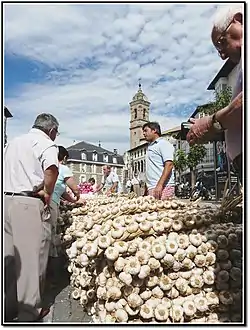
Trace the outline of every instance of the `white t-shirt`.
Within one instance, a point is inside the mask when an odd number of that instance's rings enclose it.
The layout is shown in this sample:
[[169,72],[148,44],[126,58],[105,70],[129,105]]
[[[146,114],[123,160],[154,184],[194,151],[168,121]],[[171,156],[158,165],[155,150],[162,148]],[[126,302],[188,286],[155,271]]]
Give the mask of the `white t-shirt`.
[[114,183],[118,182],[118,186],[117,187],[116,192],[121,192],[121,186],[118,175],[114,172],[111,172],[107,177],[103,176],[102,179],[101,183],[104,185],[104,189],[107,190],[108,190],[112,187]]
[[53,165],[58,166],[58,149],[56,145],[42,130],[32,128],[30,132],[14,139],[7,144],[4,150],[4,165],[5,169],[4,174],[4,191],[19,193],[22,191],[32,191],[34,187],[40,185],[44,179],[44,171],[49,167]]

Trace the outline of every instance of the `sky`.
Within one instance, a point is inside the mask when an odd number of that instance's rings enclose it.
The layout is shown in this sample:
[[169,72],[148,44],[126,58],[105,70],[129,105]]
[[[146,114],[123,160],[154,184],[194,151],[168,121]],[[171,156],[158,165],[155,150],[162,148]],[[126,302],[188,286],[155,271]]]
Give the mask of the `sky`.
[[196,107],[213,99],[213,93],[206,89],[224,63],[217,54],[210,40],[213,16],[217,8],[226,4],[170,4],[137,3],[123,4],[45,4],[4,4],[4,103],[14,116],[8,121],[7,132],[9,140],[29,130],[38,114],[44,112],[52,113],[60,123],[60,135],[55,142],[66,147],[83,140],[97,145],[100,140],[102,147],[112,151],[115,147],[121,155],[129,148],[129,126],[130,116],[129,103],[138,89],[138,79],[141,79],[142,89],[151,103],[150,110],[150,120],[159,122],[163,131],[174,127],[187,120]]

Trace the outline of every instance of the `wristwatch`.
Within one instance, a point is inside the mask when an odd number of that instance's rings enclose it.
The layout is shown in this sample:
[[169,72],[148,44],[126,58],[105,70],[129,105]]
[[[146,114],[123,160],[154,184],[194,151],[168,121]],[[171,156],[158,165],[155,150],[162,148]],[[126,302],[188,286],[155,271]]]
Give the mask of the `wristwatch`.
[[212,116],[212,123],[213,127],[217,130],[224,130],[224,129],[221,124],[216,118],[216,114],[215,112]]

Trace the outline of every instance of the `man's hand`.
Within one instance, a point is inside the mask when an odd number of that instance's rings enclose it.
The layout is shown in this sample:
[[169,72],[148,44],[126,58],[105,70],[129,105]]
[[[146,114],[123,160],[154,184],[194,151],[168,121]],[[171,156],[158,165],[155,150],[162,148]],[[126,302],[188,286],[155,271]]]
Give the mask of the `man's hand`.
[[206,116],[199,119],[190,118],[190,122],[193,124],[190,129],[190,130],[187,135],[187,141],[188,141],[190,145],[199,144],[200,142],[200,144],[204,143],[207,139],[211,138],[211,134],[213,130],[213,125],[212,116]]
[[161,199],[163,189],[163,185],[159,184],[157,184],[154,190],[154,197],[157,199]]
[[42,197],[46,205],[49,205],[51,200],[51,195],[46,192],[47,191],[41,190],[36,194],[41,197]]

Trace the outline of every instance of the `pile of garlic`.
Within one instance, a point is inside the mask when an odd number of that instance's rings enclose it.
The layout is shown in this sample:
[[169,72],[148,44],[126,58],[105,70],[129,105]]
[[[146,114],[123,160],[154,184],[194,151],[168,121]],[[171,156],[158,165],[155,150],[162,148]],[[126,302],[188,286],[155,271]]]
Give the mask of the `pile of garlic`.
[[241,322],[241,241],[242,229],[240,224],[229,223],[221,224],[217,223],[218,207],[210,204],[200,206],[175,200],[162,202],[150,197],[128,198],[120,195],[108,203],[108,199],[99,197],[83,208],[76,208],[71,211],[72,223],[65,232],[64,239],[70,246],[66,251],[69,258],[68,270],[71,274],[71,284],[74,288],[72,295],[74,299],[79,299],[81,304],[93,317],[95,323],[134,323],[141,322],[149,323],[156,322],[171,323],[198,322],[202,323]]

